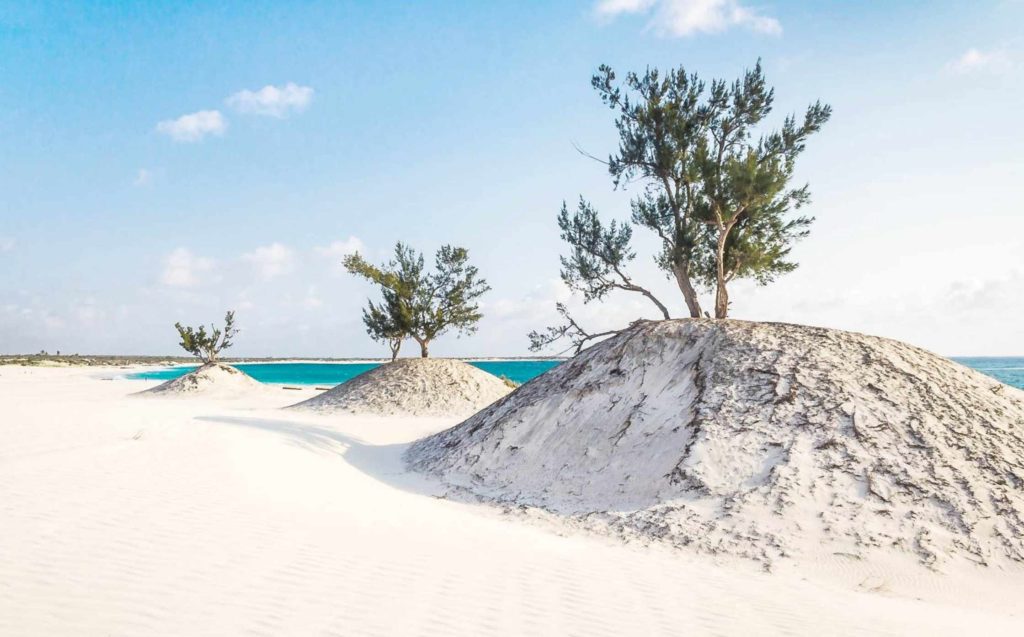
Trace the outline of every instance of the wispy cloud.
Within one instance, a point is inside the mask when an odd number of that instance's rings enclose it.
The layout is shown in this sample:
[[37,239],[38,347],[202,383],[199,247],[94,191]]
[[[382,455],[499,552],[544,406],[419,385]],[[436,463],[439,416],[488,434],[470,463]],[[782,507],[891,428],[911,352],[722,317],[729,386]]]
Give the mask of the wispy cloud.
[[735,0],[600,0],[595,7],[595,12],[600,18],[611,19],[626,14],[652,14],[650,25],[656,32],[666,35],[684,37],[701,33],[720,33],[734,27],[743,28],[764,34],[779,35],[783,31],[778,19],[763,15]]
[[319,246],[314,248],[314,252],[319,256],[332,261],[332,266],[331,271],[336,275],[344,274],[346,272],[341,262],[344,256],[358,252],[365,254],[366,248],[363,242],[358,237],[350,236],[346,239],[342,240],[336,240],[325,246]]
[[978,72],[1000,73],[1009,70],[1011,63],[1008,55],[1002,51],[982,51],[972,47],[959,57],[947,64],[947,69],[956,73],[964,74]]
[[336,240],[326,246],[319,246],[314,249],[317,255],[327,258],[339,260],[345,256],[357,252],[365,252],[365,245],[358,237],[350,236],[346,239],[342,240]]
[[186,248],[180,247],[170,253],[164,260],[164,266],[161,278],[163,284],[171,287],[186,288],[197,286],[202,281],[202,276],[213,268],[215,264],[213,259],[196,255]]
[[269,279],[285,273],[291,270],[294,264],[294,254],[291,248],[279,243],[273,243],[266,246],[258,247],[253,251],[243,255],[243,259],[251,263],[260,275],[265,279]]
[[133,185],[137,187],[145,187],[151,185],[153,180],[153,175],[151,171],[145,168],[139,168],[135,178],[133,181]]
[[256,91],[248,90],[242,90],[226,98],[227,105],[239,112],[280,118],[284,118],[293,112],[301,112],[307,108],[312,100],[315,91],[310,87],[302,86],[290,82],[282,86],[268,85]]
[[987,313],[998,312],[1010,308],[1024,306],[1024,272],[1016,270],[989,278],[961,280],[952,283],[941,297],[935,301],[935,305],[942,305],[947,313],[951,307],[958,311]]
[[202,110],[194,113],[183,115],[175,119],[165,120],[157,124],[156,130],[161,133],[167,135],[177,142],[199,142],[209,135],[222,136],[227,128],[227,122],[219,110]]
[[13,250],[15,246],[15,241],[13,238],[0,236],[0,253],[9,252]]
[[656,0],[602,0],[595,6],[595,11],[599,17],[614,17],[623,14],[637,13],[645,11],[649,9],[655,4]]

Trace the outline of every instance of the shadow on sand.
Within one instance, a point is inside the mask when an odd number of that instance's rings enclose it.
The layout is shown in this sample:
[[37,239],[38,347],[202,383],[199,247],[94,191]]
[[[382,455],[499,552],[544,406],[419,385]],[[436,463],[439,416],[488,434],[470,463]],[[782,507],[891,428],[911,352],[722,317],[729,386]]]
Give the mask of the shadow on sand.
[[419,495],[442,496],[445,490],[439,482],[409,471],[405,467],[402,456],[411,443],[372,445],[332,429],[310,423],[264,418],[220,416],[198,416],[199,421],[255,428],[281,435],[294,444],[316,453],[339,455],[353,467],[370,477],[390,486]]

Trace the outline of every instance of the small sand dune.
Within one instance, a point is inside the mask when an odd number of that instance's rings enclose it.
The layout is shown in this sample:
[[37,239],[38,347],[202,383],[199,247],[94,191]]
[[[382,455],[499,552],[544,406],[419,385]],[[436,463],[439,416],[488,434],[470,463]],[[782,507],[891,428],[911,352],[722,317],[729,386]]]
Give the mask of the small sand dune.
[[457,417],[469,416],[509,393],[511,389],[504,381],[467,363],[449,359],[399,359],[368,371],[320,395],[295,405],[294,408],[330,413],[343,412],[358,414]]
[[239,398],[268,392],[268,387],[236,368],[222,363],[207,363],[184,375],[138,393],[142,396],[177,397],[188,396],[201,396],[209,398]]

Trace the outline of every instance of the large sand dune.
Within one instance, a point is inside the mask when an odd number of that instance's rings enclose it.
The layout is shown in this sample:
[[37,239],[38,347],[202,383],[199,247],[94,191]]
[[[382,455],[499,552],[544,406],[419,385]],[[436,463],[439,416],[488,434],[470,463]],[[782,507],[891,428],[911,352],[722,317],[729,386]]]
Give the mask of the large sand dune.
[[768,563],[779,557],[825,552],[867,559],[878,552],[902,552],[934,567],[955,559],[990,565],[1024,560],[1024,393],[955,363],[904,343],[845,332],[792,325],[687,320],[641,324],[592,348],[454,428],[414,444],[407,457],[414,468],[440,476],[449,484],[495,500],[542,507],[588,524],[609,526],[625,535],[753,557]]

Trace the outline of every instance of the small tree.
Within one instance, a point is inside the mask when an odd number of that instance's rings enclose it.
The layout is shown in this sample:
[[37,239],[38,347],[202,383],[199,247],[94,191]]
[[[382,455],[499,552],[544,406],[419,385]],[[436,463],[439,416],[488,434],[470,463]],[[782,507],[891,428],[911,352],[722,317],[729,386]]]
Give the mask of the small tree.
[[222,330],[211,324],[209,334],[203,325],[196,330],[189,326],[183,326],[179,323],[174,324],[181,339],[180,346],[186,351],[200,359],[204,365],[216,362],[220,353],[232,346],[237,330],[234,325],[234,311],[228,311],[225,316],[225,326]]
[[[364,322],[373,338],[400,339],[399,335],[412,338],[420,345],[422,358],[429,357],[429,345],[435,338],[452,329],[462,334],[475,333],[477,322],[482,318],[477,299],[491,288],[479,276],[478,269],[468,263],[468,250],[446,245],[439,249],[435,256],[434,272],[426,273],[425,262],[422,254],[399,242],[395,248],[395,258],[380,267],[370,264],[358,253],[346,256],[343,263],[347,270],[380,286],[385,300],[381,305],[372,305],[364,313]],[[387,329],[378,330],[377,325]]]
[[392,304],[386,302],[378,305],[369,300],[368,307],[363,310],[363,320],[369,334],[376,341],[386,343],[390,349],[392,362],[398,357],[403,340],[407,337],[407,332],[400,323],[400,314]]

